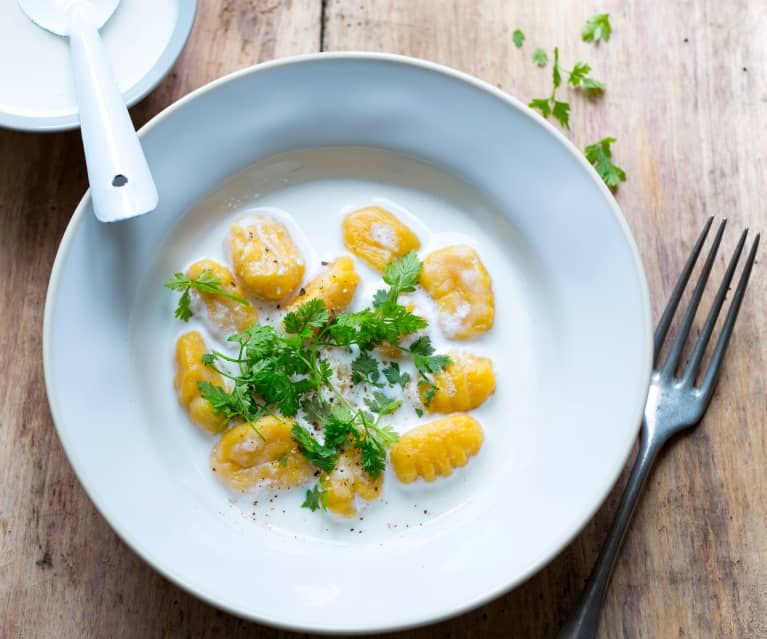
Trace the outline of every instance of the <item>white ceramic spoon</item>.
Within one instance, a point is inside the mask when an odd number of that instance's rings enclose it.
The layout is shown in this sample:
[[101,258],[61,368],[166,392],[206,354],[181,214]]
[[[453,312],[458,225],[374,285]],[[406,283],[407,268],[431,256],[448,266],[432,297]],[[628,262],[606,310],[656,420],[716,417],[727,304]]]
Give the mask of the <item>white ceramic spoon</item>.
[[157,190],[139,140],[114,77],[98,31],[114,12],[121,0],[19,0],[19,4],[28,17],[39,26],[55,34],[69,37],[72,65],[88,174],[95,213],[98,219],[104,222],[112,222],[144,214],[156,208],[158,201]]

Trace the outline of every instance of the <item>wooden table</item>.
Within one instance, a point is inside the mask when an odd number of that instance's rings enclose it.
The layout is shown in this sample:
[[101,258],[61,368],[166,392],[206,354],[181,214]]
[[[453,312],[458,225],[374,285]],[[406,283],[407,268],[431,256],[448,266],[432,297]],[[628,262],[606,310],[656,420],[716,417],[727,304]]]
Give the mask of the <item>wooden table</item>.
[[[574,94],[570,136],[580,148],[607,135],[616,136],[615,159],[629,174],[617,195],[645,260],[656,316],[705,217],[728,215],[732,229],[724,244],[731,250],[738,230],[747,225],[767,231],[767,3],[746,0],[604,1],[600,4],[571,0],[516,3],[506,0],[203,0],[189,44],[172,72],[154,93],[132,110],[139,125],[189,91],[235,69],[280,56],[338,49],[389,51],[430,59],[472,73],[524,100],[546,94],[551,71],[537,69],[530,60],[532,48],[558,45],[565,63],[585,58],[608,87],[604,98],[592,104]],[[119,540],[83,493],[57,441],[46,400],[41,362],[41,325],[47,281],[58,243],[87,182],[78,132],[40,135],[0,130],[0,371],[0,637],[51,637],[276,637],[289,635],[228,616],[186,594],[158,575]],[[613,638],[722,637],[767,637],[767,275],[758,263],[712,407],[698,430],[678,441],[662,456],[637,512],[607,598],[600,636]],[[551,637],[570,610],[594,560],[616,506],[622,481],[581,535],[544,570],[507,596],[462,617],[406,634],[410,637]],[[610,11],[615,32],[609,43],[596,46],[580,42],[578,30],[595,9]],[[511,33],[519,26],[528,36],[522,51],[514,47]]]

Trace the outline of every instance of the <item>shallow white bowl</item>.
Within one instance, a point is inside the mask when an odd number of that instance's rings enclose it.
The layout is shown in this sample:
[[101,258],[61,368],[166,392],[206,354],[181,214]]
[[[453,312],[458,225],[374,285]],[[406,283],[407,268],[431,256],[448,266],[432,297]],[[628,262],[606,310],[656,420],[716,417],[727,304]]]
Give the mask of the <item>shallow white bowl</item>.
[[[233,74],[198,90],[165,110],[142,129],[143,143],[161,195],[156,213],[111,226],[96,222],[88,195],[79,205],[63,239],[51,276],[44,321],[44,365],[50,404],[60,438],[83,487],[110,524],[132,548],[172,581],[219,607],[251,619],[294,629],[335,632],[380,631],[426,623],[465,611],[503,593],[543,566],[582,528],[606,496],[631,450],[645,400],[651,363],[650,305],[641,261],[619,207],[582,155],[555,129],[511,97],[469,76],[426,62],[386,55],[346,53],[313,55],[269,63]],[[330,146],[385,149],[424,160],[467,184],[500,212],[498,219],[475,219],[508,255],[509,281],[494,281],[497,297],[515,293],[510,307],[528,328],[517,352],[496,353],[495,359],[525,382],[522,394],[510,383],[497,388],[512,404],[507,420],[484,424],[487,432],[507,433],[479,455],[482,483],[466,498],[412,528],[375,528],[357,536],[301,526],[308,511],[277,525],[255,522],[230,505],[201,461],[192,459],[194,429],[179,420],[169,376],[171,348],[156,353],[159,332],[172,333],[172,301],[158,282],[157,263],[172,251],[186,212],[227,178],[261,159],[298,149]],[[410,181],[408,175],[382,169],[382,182]],[[519,321],[499,321],[494,331],[512,331]],[[163,324],[151,319],[156,305]]]

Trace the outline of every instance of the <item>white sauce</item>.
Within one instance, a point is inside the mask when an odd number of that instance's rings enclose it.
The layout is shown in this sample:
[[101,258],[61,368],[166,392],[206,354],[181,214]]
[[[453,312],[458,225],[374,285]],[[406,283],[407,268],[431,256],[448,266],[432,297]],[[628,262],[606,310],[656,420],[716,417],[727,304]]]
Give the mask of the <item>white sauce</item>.
[[[413,160],[384,152],[358,149],[297,151],[253,166],[229,181],[182,218],[151,272],[145,299],[133,310],[136,317],[157,316],[164,329],[157,332],[157,351],[166,353],[168,387],[148,390],[147,404],[168,422],[164,439],[173,445],[175,463],[191,464],[205,481],[197,489],[208,510],[219,513],[227,498],[243,516],[244,525],[265,525],[284,534],[347,542],[354,527],[353,539],[366,544],[381,535],[406,534],[408,528],[427,525],[431,519],[457,515],[487,483],[500,481],[511,464],[524,464],[524,451],[534,435],[528,427],[534,410],[523,401],[538,382],[535,356],[546,350],[537,341],[525,306],[536,297],[527,287],[539,288],[533,278],[522,279],[518,273],[528,256],[507,223],[478,193],[455,178]],[[362,520],[335,519],[300,508],[305,489],[234,496],[213,477],[207,460],[215,439],[190,424],[172,391],[172,353],[177,335],[200,327],[211,347],[225,347],[225,343],[205,329],[196,317],[186,326],[172,319],[176,299],[156,284],[203,256],[231,266],[224,241],[231,225],[242,217],[257,214],[273,215],[286,225],[306,260],[305,284],[335,258],[349,254],[343,246],[341,223],[345,213],[374,204],[392,212],[420,238],[422,258],[435,249],[463,243],[477,250],[492,279],[496,300],[495,329],[471,341],[449,341],[438,327],[437,307],[421,288],[402,299],[430,322],[428,331],[438,352],[465,351],[492,359],[497,380],[497,393],[472,413],[482,423],[486,438],[480,453],[449,478],[403,485],[397,481],[390,468],[386,473],[382,498],[368,506]],[[419,419],[413,409],[419,403],[416,385],[411,382],[405,390],[387,384],[384,391],[404,402],[389,422],[399,433],[441,416],[426,414]],[[367,307],[375,291],[383,286],[379,273],[352,255],[361,281],[349,310]],[[337,384],[346,377],[355,354],[335,349],[332,355]],[[259,303],[259,321],[277,326],[284,311]],[[360,386],[344,389],[352,402],[361,403],[370,391]],[[140,349],[138,367],[156,365],[151,348]],[[412,365],[403,361],[399,367],[415,376]]]

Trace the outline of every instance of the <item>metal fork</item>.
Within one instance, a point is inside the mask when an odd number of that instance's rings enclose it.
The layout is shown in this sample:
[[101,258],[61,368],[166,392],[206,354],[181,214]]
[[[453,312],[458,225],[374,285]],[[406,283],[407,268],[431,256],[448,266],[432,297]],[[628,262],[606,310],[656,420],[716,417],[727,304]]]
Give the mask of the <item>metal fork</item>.
[[590,639],[596,637],[602,606],[613,568],[642,489],[659,451],[672,435],[694,426],[699,422],[711,400],[721,366],[744,295],[756,256],[760,235],[756,235],[708,366],[703,374],[700,386],[695,383],[700,373],[699,369],[746,241],[747,229],[742,233],[724,276],[698,339],[680,377],[676,373],[685,342],[688,336],[715,259],[727,221],[720,224],[677,334],[664,360],[660,361],[661,350],[683,293],[713,222],[711,217],[701,233],[687,261],[656,329],[654,340],[654,359],[656,368],[653,372],[641,429],[639,451],[611,529],[582,595],[573,613],[558,634],[557,639]]

